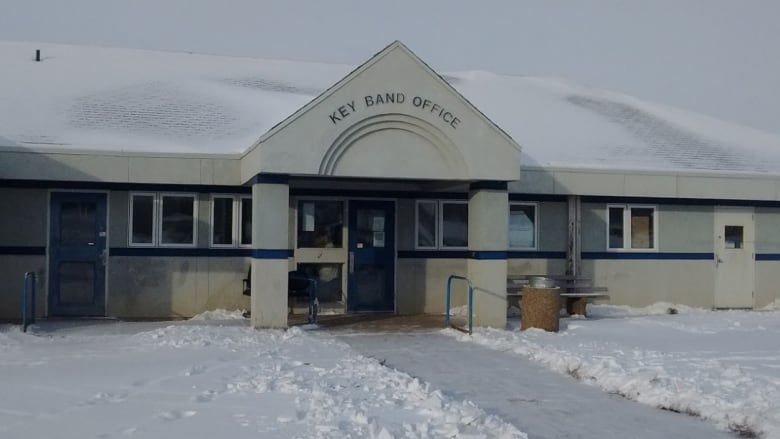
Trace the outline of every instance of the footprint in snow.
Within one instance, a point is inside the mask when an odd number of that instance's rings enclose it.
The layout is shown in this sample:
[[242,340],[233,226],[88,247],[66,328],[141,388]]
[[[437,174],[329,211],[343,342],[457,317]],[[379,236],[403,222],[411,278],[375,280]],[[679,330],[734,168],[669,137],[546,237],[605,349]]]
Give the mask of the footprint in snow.
[[198,412],[194,411],[177,411],[169,411],[161,412],[158,416],[164,420],[168,422],[175,421],[180,419],[194,416]]

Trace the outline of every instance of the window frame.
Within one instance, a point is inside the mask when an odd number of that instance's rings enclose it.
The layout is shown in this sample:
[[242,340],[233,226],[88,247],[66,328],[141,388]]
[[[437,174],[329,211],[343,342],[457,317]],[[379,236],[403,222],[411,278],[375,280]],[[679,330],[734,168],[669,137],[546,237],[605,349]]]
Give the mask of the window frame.
[[[606,234],[606,248],[607,252],[633,252],[637,253],[646,252],[659,252],[658,246],[659,236],[658,237],[659,224],[658,205],[642,204],[607,204],[605,212]],[[632,231],[631,218],[631,213],[632,209],[652,209],[653,228],[652,233],[653,233],[652,248],[635,248],[631,247],[631,235]],[[610,208],[622,208],[623,228],[623,246],[619,248],[612,248],[609,246],[610,232],[610,227],[609,212]]]
[[[468,228],[467,226],[466,246],[445,246],[443,242],[444,238],[443,233],[444,226],[443,213],[444,210],[443,205],[448,204],[464,204],[468,206],[468,200],[442,199],[437,199],[424,198],[415,200],[414,215],[414,246],[415,250],[468,250]],[[435,207],[434,235],[434,246],[419,246],[417,241],[419,230],[419,212],[418,205],[421,203],[433,203]]]
[[[238,209],[240,209],[237,200],[237,196],[228,194],[211,194],[210,199],[210,211],[209,234],[209,245],[213,248],[235,248],[240,239],[237,233],[238,232],[237,225],[240,221],[236,214]],[[232,211],[231,224],[231,244],[218,244],[214,242],[215,220],[215,199],[219,199],[218,198],[231,200]]]
[[[438,250],[440,240],[439,238],[440,234],[439,230],[440,224],[439,218],[440,214],[439,204],[439,200],[433,199],[419,199],[415,201],[414,244],[414,248],[417,250]],[[419,219],[419,210],[418,206],[423,203],[434,205],[434,227],[433,246],[420,246],[418,240],[420,224]]]
[[[158,233],[157,224],[158,210],[157,193],[153,192],[134,192],[129,192],[128,203],[129,203],[128,216],[128,247],[133,247],[150,248],[157,247],[158,243]],[[152,243],[139,243],[133,242],[133,214],[134,212],[133,201],[136,196],[152,196]]]
[[539,248],[539,202],[511,201],[509,203],[508,219],[511,218],[511,207],[516,205],[523,206],[532,206],[534,209],[534,219],[533,217],[534,225],[534,246],[530,247],[513,247],[509,239],[509,223],[507,230],[507,248],[510,250],[535,251]]

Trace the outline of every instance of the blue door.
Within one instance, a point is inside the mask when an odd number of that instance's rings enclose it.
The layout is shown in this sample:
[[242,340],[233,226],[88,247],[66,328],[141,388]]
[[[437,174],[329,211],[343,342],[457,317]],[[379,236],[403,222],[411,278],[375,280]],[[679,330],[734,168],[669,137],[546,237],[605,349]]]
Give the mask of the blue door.
[[357,312],[366,311],[394,311],[395,297],[395,204],[390,201],[374,201],[352,200],[349,203],[349,247],[347,304],[349,311]]
[[98,193],[72,193],[56,192],[51,194],[49,254],[49,280],[50,284],[48,302],[50,316],[105,316],[105,270],[107,258],[106,243],[106,195]]

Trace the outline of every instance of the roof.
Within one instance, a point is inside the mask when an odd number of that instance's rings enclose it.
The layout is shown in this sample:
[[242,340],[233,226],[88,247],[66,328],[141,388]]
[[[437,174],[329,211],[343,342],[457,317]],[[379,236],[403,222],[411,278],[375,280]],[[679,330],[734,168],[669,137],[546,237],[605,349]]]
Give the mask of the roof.
[[[261,136],[353,70],[354,66],[123,49],[0,41],[3,72],[0,88],[0,146],[28,148],[73,149],[175,153],[239,154],[247,150]],[[498,75],[486,72],[451,72],[441,76],[522,146],[522,166],[671,172],[700,171],[738,172],[780,175],[780,136],[690,112],[553,78]],[[42,49],[42,62],[33,61],[35,49]]]

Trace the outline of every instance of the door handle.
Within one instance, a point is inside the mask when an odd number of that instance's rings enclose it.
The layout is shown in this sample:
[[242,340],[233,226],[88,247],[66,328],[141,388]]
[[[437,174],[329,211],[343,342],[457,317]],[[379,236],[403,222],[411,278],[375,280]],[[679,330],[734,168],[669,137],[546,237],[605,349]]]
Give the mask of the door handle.
[[350,251],[349,254],[349,263],[348,261],[349,269],[349,273],[353,273],[354,271],[354,251]]
[[100,260],[101,264],[105,267],[107,264],[108,253],[108,249],[103,249],[100,254]]

